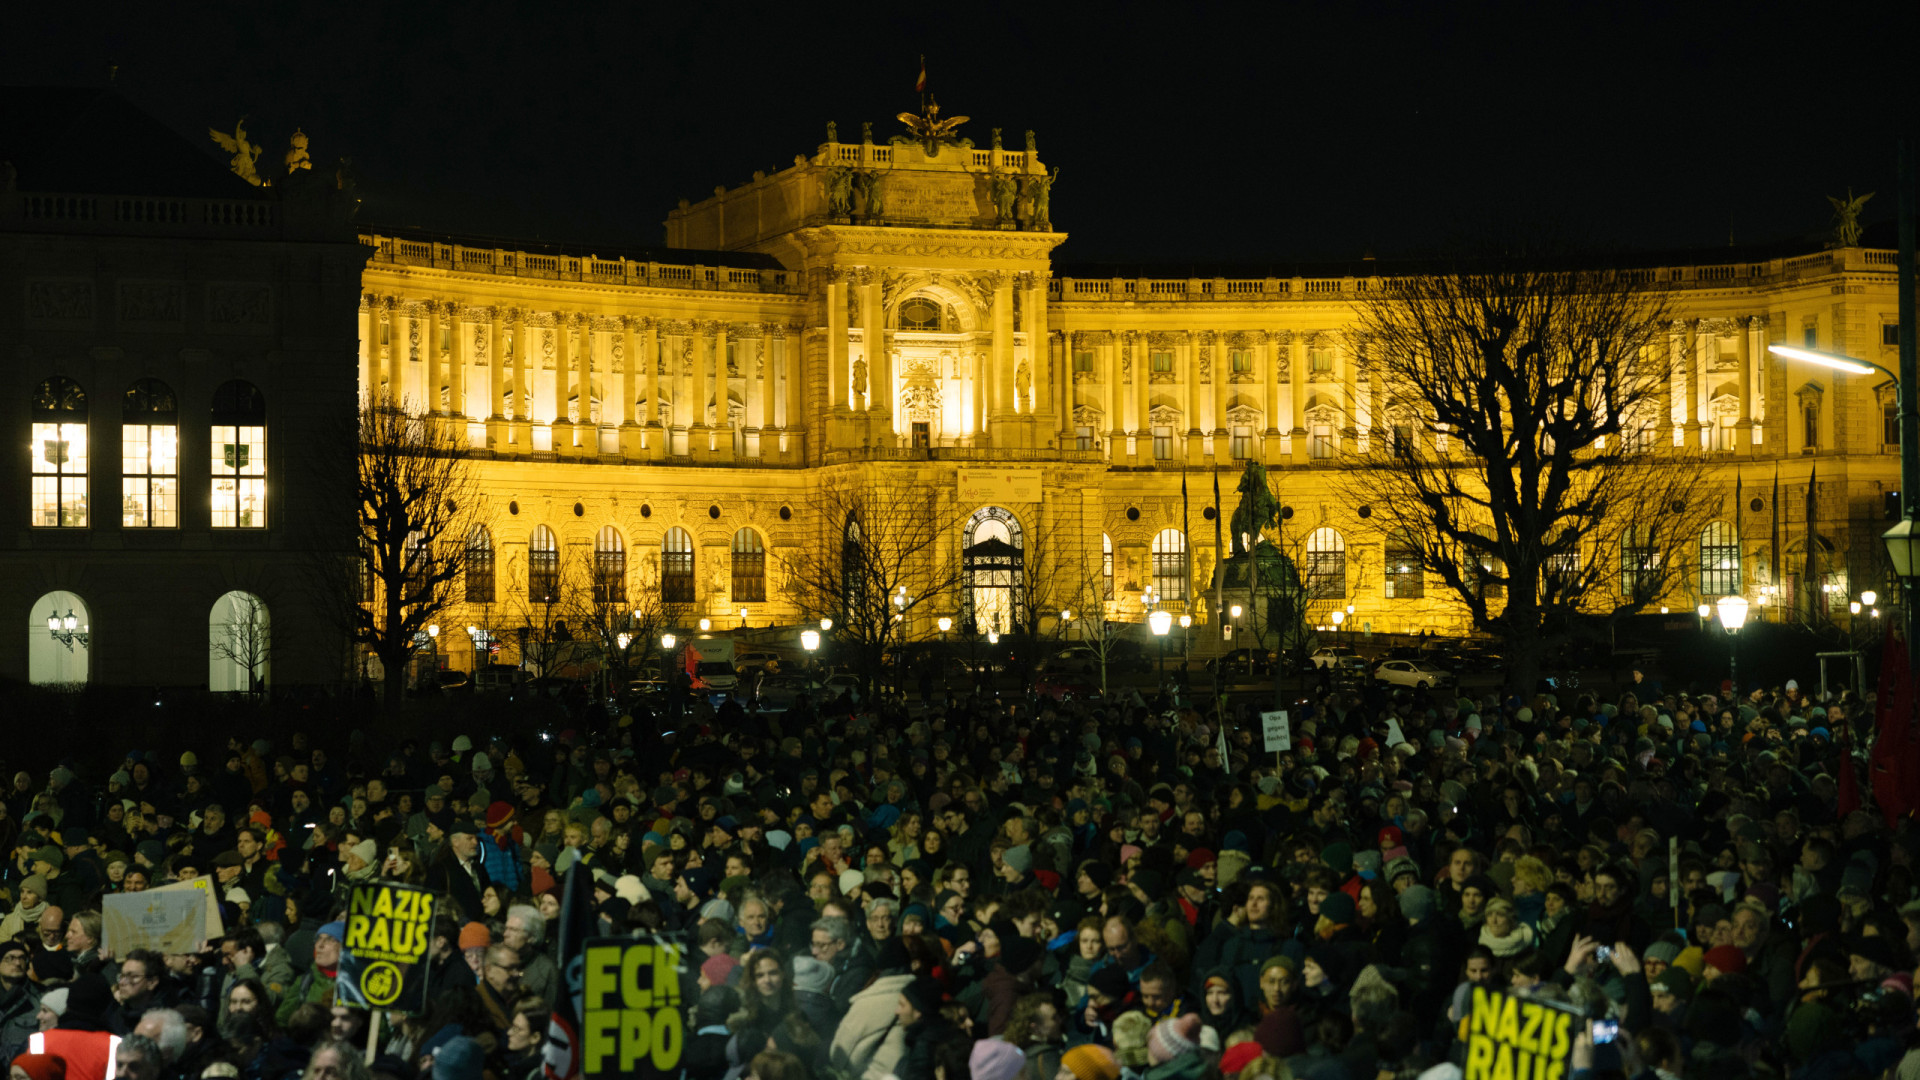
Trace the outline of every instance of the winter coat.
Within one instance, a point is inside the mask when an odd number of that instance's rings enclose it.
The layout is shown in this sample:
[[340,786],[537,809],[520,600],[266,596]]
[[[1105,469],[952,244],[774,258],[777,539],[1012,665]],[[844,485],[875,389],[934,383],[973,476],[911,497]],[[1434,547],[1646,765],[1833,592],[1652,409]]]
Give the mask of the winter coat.
[[905,1052],[905,1035],[897,1023],[895,1012],[900,993],[914,979],[911,974],[882,975],[851,999],[847,1013],[842,1018],[829,1051],[829,1062],[842,1076],[875,1080],[894,1073]]

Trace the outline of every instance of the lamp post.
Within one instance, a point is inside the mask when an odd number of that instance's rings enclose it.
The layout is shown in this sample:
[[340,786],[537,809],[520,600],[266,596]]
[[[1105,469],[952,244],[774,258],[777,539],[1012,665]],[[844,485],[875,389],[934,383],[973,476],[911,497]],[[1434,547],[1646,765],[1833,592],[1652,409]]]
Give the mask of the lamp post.
[[76,643],[83,648],[88,647],[90,639],[89,627],[81,627],[74,611],[71,607],[65,616],[58,615],[57,609],[50,612],[46,622],[50,634],[54,641],[62,644],[71,652]]
[[1190,665],[1190,629],[1193,621],[1191,615],[1183,613],[1178,619],[1183,632],[1182,638],[1183,654],[1182,681],[1186,679],[1188,669]]
[[1729,595],[1718,598],[1716,605],[1721,623],[1730,640],[1730,668],[1729,681],[1733,684],[1735,701],[1740,697],[1737,675],[1737,635],[1746,620],[1749,607],[1748,601],[1741,595]]
[[1164,679],[1165,637],[1171,628],[1172,616],[1170,612],[1156,608],[1148,614],[1148,621],[1152,634],[1159,639],[1159,659],[1156,672]]
[[662,677],[666,685],[667,705],[667,715],[671,730],[677,730],[680,706],[679,676],[672,663],[672,654],[676,644],[676,636],[671,633],[663,633],[659,639],[662,652]]

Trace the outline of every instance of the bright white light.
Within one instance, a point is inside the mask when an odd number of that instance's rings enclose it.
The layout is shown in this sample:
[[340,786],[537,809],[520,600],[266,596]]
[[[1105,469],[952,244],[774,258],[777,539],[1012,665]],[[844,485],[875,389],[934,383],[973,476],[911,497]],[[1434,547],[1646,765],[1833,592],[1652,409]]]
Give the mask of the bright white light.
[[1703,602],[1698,605],[1696,610],[1699,617],[1704,619],[1710,617],[1712,608],[1707,603]]
[[428,630],[429,637],[435,639],[439,636],[440,630],[437,624],[432,624],[427,628]]
[[1230,606],[1230,616],[1236,619],[1240,618],[1243,613],[1242,605],[1235,604]]
[[675,646],[676,640],[675,635],[670,633],[662,634],[661,643],[664,650],[672,650]]
[[820,638],[818,632],[811,629],[803,631],[801,635],[801,642],[804,648],[810,652],[818,649]]
[[632,635],[623,632],[617,636],[617,643],[619,648],[623,651],[628,648],[632,640]]
[[1877,592],[1868,589],[1861,594],[1861,602],[1870,607],[1876,604],[1877,600]]
[[1668,614],[1670,609],[1666,606],[1662,606],[1660,609],[1660,614]]
[[1188,614],[1182,614],[1179,619],[1180,624],[1183,629],[1187,629],[1191,627],[1192,623],[1192,617]]
[[1155,610],[1149,616],[1150,629],[1155,636],[1165,636],[1169,631],[1172,620],[1171,612],[1163,610]]
[[833,626],[833,620],[829,617],[823,617],[820,621],[820,631],[830,631]]
[[1873,374],[1878,368],[1847,357],[1779,344],[1770,344],[1767,349],[1774,354],[1834,369],[1865,375]]
[[1851,601],[1849,604],[1849,609],[1850,613],[1855,615],[1859,614],[1862,608],[1862,605],[1860,601]]
[[1074,616],[1070,609],[1063,609],[1061,613],[1061,619],[1064,621],[1070,622]]
[[1334,626],[1337,628],[1343,624],[1346,618],[1346,611],[1335,609],[1331,614]]
[[1743,596],[1731,595],[1718,598],[1717,606],[1720,619],[1724,627],[1730,631],[1738,631],[1743,626],[1748,614],[1749,603]]
[[938,628],[941,633],[945,633],[951,630],[952,623],[952,619],[948,617],[940,617],[937,621]]
[[988,634],[988,640],[990,645],[997,645],[1000,637],[999,632],[990,630]]
[[704,632],[710,630],[711,626],[711,621],[707,618],[703,618],[699,620],[698,625],[699,629]]

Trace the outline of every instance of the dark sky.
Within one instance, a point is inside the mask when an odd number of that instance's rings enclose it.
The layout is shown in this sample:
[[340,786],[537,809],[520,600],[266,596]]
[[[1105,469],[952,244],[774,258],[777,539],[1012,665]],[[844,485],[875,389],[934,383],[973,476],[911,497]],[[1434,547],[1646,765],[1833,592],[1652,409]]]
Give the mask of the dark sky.
[[186,134],[245,115],[276,158],[296,123],[310,135],[316,161],[350,155],[360,175],[367,220],[465,232],[655,246],[668,208],[813,150],[833,118],[846,138],[871,119],[880,138],[900,130],[892,115],[919,104],[910,89],[921,52],[943,110],[975,118],[963,131],[984,143],[993,125],[1016,147],[1025,128],[1037,129],[1042,159],[1063,169],[1053,203],[1063,262],[1255,262],[1420,254],[1504,222],[1635,248],[1705,247],[1813,236],[1828,225],[1827,194],[1877,190],[1867,220],[1892,217],[1895,117],[1913,117],[1891,97],[1913,71],[1881,57],[1911,28],[1852,5],[1346,3],[1337,5],[922,3],[862,14],[858,5],[695,3],[383,5],[262,0],[111,7],[42,1],[10,12],[0,43],[0,79],[14,83],[99,83],[116,62],[120,91]]

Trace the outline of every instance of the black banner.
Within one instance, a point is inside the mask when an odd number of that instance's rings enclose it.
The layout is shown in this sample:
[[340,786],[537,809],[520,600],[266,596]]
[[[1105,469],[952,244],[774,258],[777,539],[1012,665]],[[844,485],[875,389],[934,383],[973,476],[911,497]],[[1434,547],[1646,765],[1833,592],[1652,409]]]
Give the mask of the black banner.
[[341,1003],[354,1007],[395,1010],[417,1015],[426,1012],[428,996],[427,980],[436,901],[433,892],[409,886],[377,882],[355,886],[351,893],[336,992]]

